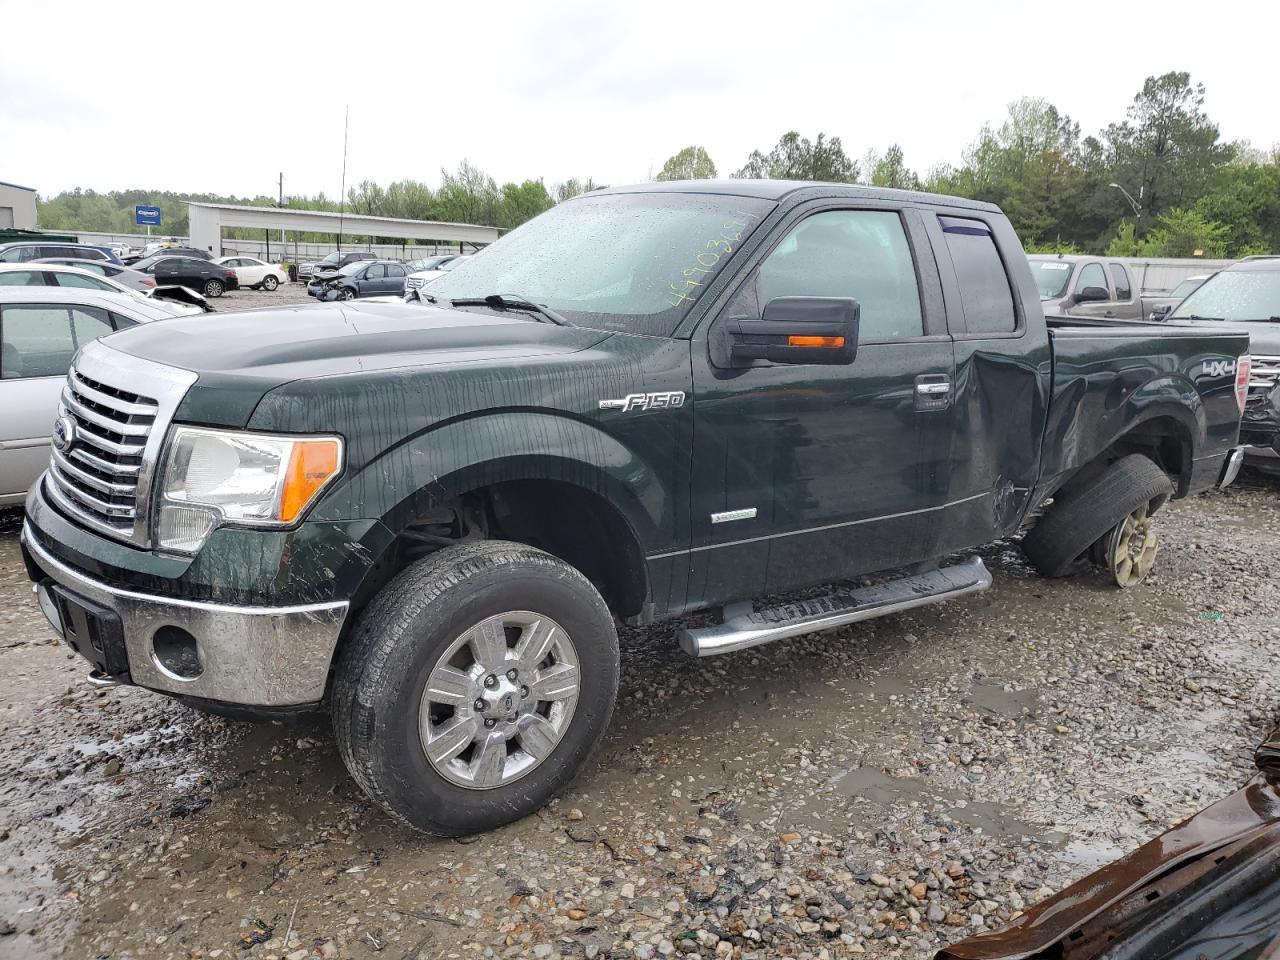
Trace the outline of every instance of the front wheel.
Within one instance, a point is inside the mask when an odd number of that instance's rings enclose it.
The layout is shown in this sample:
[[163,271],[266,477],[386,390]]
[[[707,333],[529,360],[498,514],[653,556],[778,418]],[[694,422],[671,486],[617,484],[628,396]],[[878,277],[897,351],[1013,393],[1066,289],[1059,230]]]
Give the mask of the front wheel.
[[272,275],[267,275],[261,283],[262,288],[269,292],[275,291],[279,285],[278,279]]
[[613,711],[619,672],[619,649],[612,617],[597,591],[577,570],[545,552],[517,543],[488,541],[448,548],[415,563],[392,580],[365,609],[338,661],[333,694],[334,727],[343,762],[367,794],[394,816],[419,830],[442,836],[460,836],[494,828],[535,812],[576,777],[599,744]]
[[356,290],[349,288],[345,288],[340,292],[341,299],[349,301],[357,298]]
[[204,293],[206,297],[214,298],[223,296],[224,291],[224,285],[221,281],[214,279],[210,279],[204,285]]

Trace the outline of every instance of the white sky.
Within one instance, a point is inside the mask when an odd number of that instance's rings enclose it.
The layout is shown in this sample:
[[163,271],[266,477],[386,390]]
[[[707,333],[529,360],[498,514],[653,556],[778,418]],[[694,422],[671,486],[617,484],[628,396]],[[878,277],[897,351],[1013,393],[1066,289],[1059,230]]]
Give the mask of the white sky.
[[466,157],[499,181],[542,177],[548,185],[575,175],[614,185],[646,179],[683,145],[704,144],[724,176],[739,168],[752,148],[768,149],[788,129],[839,136],[852,158],[899,141],[910,166],[924,173],[934,162],[956,162],[983,122],[1001,120],[1009,101],[1023,95],[1046,97],[1091,133],[1120,118],[1146,76],[1180,68],[1207,86],[1207,109],[1227,140],[1245,139],[1262,148],[1280,142],[1280,91],[1274,78],[1280,2],[1060,2],[735,2],[729,0],[538,2],[345,3],[56,4],[2,0],[0,18],[0,179],[34,187],[45,197],[76,185],[101,191],[137,187],[243,195],[274,194],[277,173],[285,171],[285,193],[340,193],[343,104],[351,106],[347,183],[415,178],[436,185],[440,171]]

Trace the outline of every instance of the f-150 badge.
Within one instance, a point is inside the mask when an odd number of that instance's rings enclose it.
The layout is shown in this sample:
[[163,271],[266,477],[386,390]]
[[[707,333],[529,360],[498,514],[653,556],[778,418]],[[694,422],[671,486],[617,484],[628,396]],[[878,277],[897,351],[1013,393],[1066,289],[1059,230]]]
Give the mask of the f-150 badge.
[[653,410],[683,407],[686,394],[682,391],[668,392],[636,393],[629,394],[623,398],[600,400],[598,404],[600,410],[620,410],[624,412],[629,412],[635,410]]

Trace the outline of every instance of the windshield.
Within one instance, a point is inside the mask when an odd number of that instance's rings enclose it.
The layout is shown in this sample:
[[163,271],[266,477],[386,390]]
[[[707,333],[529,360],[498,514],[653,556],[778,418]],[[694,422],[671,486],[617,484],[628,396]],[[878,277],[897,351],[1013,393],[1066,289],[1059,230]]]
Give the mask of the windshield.
[[1170,293],[1170,297],[1174,299],[1182,299],[1189,295],[1205,282],[1205,278],[1198,277],[1185,280],[1179,283]]
[[1037,289],[1041,300],[1057,299],[1064,295],[1071,275],[1072,263],[1061,261],[1044,261],[1030,260],[1030,264]]
[[369,265],[369,261],[354,261],[342,267],[337,271],[339,275],[346,276],[351,276],[359,272]]
[[319,260],[319,265],[330,265],[338,263],[342,258],[342,254],[334,252]]
[[1170,315],[1170,319],[1197,317],[1230,321],[1266,320],[1280,315],[1280,271],[1268,270],[1224,271],[1213,276],[1178,305]]
[[525,298],[553,309],[577,325],[657,336],[669,336],[773,204],[755,198],[683,193],[590,194],[560,204],[504,236],[480,254],[446,264],[445,273],[430,285],[430,296],[441,301],[484,297],[494,294]]

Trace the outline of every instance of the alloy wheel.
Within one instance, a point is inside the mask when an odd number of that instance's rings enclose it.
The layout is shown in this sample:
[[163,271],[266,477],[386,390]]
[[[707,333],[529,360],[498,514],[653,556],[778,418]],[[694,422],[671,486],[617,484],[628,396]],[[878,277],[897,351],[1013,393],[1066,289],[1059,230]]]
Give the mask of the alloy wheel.
[[419,708],[419,731],[423,750],[432,767],[450,782],[472,789],[491,789],[518,780],[545,760],[561,742],[572,720],[581,685],[580,669],[573,641],[559,624],[543,615],[525,611],[512,611],[487,618],[461,634],[442,654],[429,676]]

